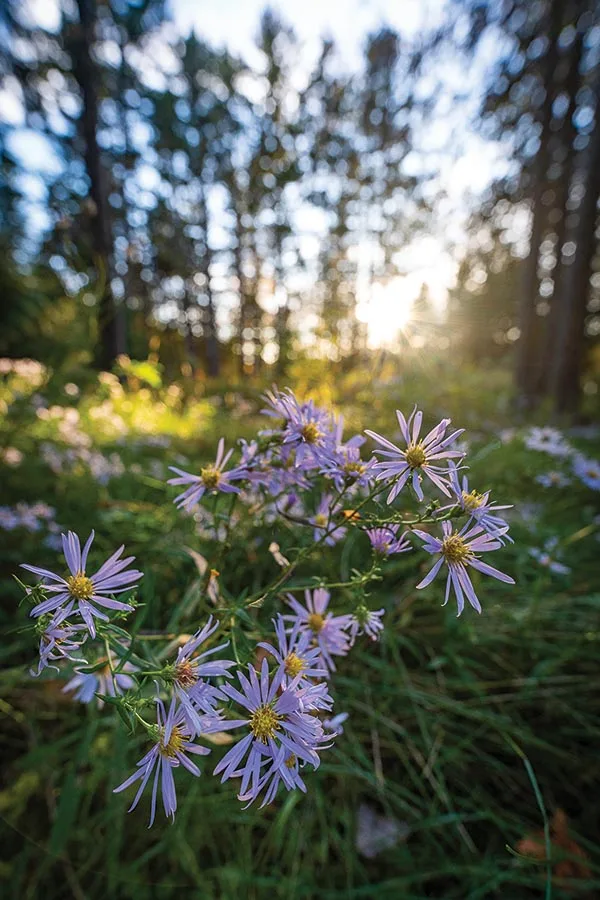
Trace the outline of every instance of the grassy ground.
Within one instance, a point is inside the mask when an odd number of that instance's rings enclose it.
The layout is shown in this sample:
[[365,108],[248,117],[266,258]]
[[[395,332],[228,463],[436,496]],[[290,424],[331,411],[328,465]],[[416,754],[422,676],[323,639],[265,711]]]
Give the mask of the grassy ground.
[[[600,895],[600,817],[595,790],[600,777],[600,725],[598,525],[600,494],[576,482],[565,488],[543,488],[534,477],[556,467],[556,459],[525,447],[520,431],[509,440],[503,430],[512,425],[503,373],[456,373],[440,368],[352,373],[330,379],[318,365],[291,373],[297,390],[344,411],[348,432],[369,427],[392,434],[396,406],[408,410],[416,400],[431,419],[447,413],[468,430],[472,483],[516,507],[512,517],[514,544],[495,555],[494,563],[518,579],[514,589],[485,578],[478,587],[485,615],[442,608],[440,584],[416,593],[423,559],[399,556],[378,588],[377,601],[388,609],[382,643],[358,649],[341,663],[333,684],[337,710],[350,713],[344,734],[308,781],[308,794],[281,795],[272,807],[242,811],[233,787],[209,776],[181,779],[180,808],[174,826],[161,819],[147,831],[147,803],[128,816],[126,797],[110,793],[141,755],[142,739],[128,737],[118,717],[74,703],[61,692],[64,681],[27,677],[36,650],[11,574],[22,560],[51,567],[58,555],[44,517],[37,532],[22,526],[2,531],[2,725],[2,896],[25,898],[102,897],[337,898],[591,898]],[[99,556],[124,541],[143,569],[144,628],[194,628],[202,607],[175,623],[174,613],[194,603],[195,567],[184,547],[206,548],[192,521],[177,514],[163,479],[172,460],[194,465],[211,457],[220,434],[230,442],[259,428],[259,389],[158,387],[152,372],[132,372],[124,387],[110,376],[81,376],[79,395],[58,376],[6,372],[1,393],[2,501],[6,506],[43,501],[54,508],[56,524],[84,533],[95,527]],[[250,524],[221,572],[231,594],[263,584],[273,574],[264,536]],[[301,574],[344,574],[365,551],[355,543],[350,561],[343,552],[312,561]],[[555,574],[528,553],[553,537],[570,574]],[[569,435],[570,442],[598,458],[598,439]],[[568,815],[568,838],[555,814],[559,809]],[[544,843],[551,848],[551,862],[544,862]],[[285,550],[286,533],[274,535]]]

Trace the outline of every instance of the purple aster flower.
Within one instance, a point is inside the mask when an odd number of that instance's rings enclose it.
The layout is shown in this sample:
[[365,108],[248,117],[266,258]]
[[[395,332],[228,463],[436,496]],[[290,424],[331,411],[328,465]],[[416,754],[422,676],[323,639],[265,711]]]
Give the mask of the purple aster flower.
[[[97,694],[114,697],[134,687],[136,683],[129,673],[139,671],[138,667],[128,662],[125,663],[119,672],[112,673],[111,665],[115,668],[112,654],[109,661],[107,657],[97,660],[95,665],[104,662],[103,666],[90,673],[78,672],[67,682],[62,692],[74,691],[73,698],[85,704],[90,704]],[[105,703],[97,697],[97,704],[100,709]]]
[[400,410],[396,412],[403,438],[407,444],[406,449],[402,449],[377,433],[367,430],[366,433],[386,449],[374,451],[387,459],[377,462],[372,469],[378,472],[376,480],[395,480],[387,499],[388,504],[392,502],[410,479],[413,488],[419,500],[424,499],[421,483],[424,474],[447,496],[451,496],[448,487],[447,469],[438,465],[438,461],[463,457],[462,451],[448,449],[453,442],[463,433],[464,429],[456,430],[446,437],[446,432],[451,420],[445,418],[422,439],[419,438],[423,414],[415,407],[407,422]]
[[543,549],[535,548],[529,548],[529,554],[542,566],[548,568],[552,573],[565,575],[570,574],[571,569],[557,560],[558,538],[551,538],[545,542]]
[[[128,813],[137,806],[150,776],[154,772],[152,792],[150,821],[149,828],[153,824],[155,817],[159,775],[161,782],[161,791],[165,815],[174,817],[177,807],[177,801],[173,773],[173,769],[182,765],[195,776],[201,775],[200,769],[185,754],[206,755],[211,751],[201,745],[190,742],[191,734],[184,710],[178,705],[173,697],[167,714],[162,700],[157,698],[157,720],[155,744],[151,749],[137,764],[137,771],[112,791],[116,793],[124,790],[136,781],[142,780]],[[203,731],[216,730],[216,725],[213,719]]]
[[383,608],[377,611],[371,611],[365,605],[360,605],[355,611],[351,618],[349,629],[349,633],[351,644],[354,644],[356,637],[363,634],[367,634],[373,641],[378,641],[380,637],[384,627],[381,620],[385,612]]
[[345,536],[347,529],[342,525],[334,528],[334,519],[342,510],[339,504],[332,505],[333,499],[331,495],[327,494],[323,494],[321,498],[315,514],[309,521],[314,527],[313,535],[315,542],[324,538],[324,543],[328,546],[333,546]]
[[524,439],[525,446],[529,449],[537,450],[558,457],[565,457],[570,455],[572,451],[572,447],[566,440],[563,434],[557,429],[550,427],[531,427],[526,435]]
[[571,479],[559,471],[553,470],[536,476],[534,481],[546,488],[556,487],[560,488],[565,487],[571,484]]
[[367,461],[361,459],[360,448],[365,442],[365,438],[357,434],[345,443],[342,443],[343,427],[343,419],[341,415],[337,421],[331,446],[324,449],[321,455],[321,472],[332,479],[337,490],[341,491],[346,485],[368,487],[372,476],[371,470],[376,461],[374,458]]
[[[495,513],[508,509],[512,509],[511,505],[499,506],[490,500],[490,491],[482,493],[469,489],[468,479],[466,475],[460,479],[458,469],[454,463],[450,460],[449,469],[450,485],[461,509],[488,533],[502,540],[500,533],[512,544],[512,539],[507,533],[509,527],[507,522]],[[439,508],[438,513],[451,509],[453,504]]]
[[196,655],[198,648],[210,638],[219,627],[219,622],[213,622],[212,615],[205,626],[201,629],[180,648],[174,665],[173,678],[174,690],[188,719],[191,731],[199,734],[203,725],[198,709],[207,714],[212,714],[218,700],[223,698],[218,689],[207,683],[205,679],[218,676],[230,677],[229,669],[236,664],[232,660],[208,660],[208,657],[228,647],[228,642]]
[[328,684],[324,682],[305,683],[299,682],[297,692],[302,711],[325,711],[330,712],[333,705],[333,699],[330,694]]
[[266,392],[265,398],[271,408],[262,411],[268,415],[286,420],[283,430],[283,446],[295,449],[295,466],[313,465],[319,463],[319,453],[332,443],[333,427],[333,420],[330,413],[315,406],[312,400],[301,404],[289,388],[280,393],[275,387],[272,392]]
[[277,642],[277,648],[267,642],[261,642],[257,645],[267,650],[275,659],[279,666],[283,666],[284,674],[282,684],[286,688],[292,681],[300,687],[312,686],[309,679],[327,678],[327,671],[323,666],[319,647],[310,646],[311,640],[309,636],[305,631],[301,631],[301,626],[298,621],[294,623],[290,633],[286,633],[284,618],[279,614],[277,619],[273,620]]
[[224,470],[233,452],[231,449],[224,455],[224,439],[220,438],[218,445],[215,463],[201,468],[199,475],[195,475],[170,465],[170,470],[176,473],[178,477],[169,479],[167,483],[173,485],[189,485],[174,501],[179,508],[183,508],[187,510],[196,505],[206,492],[214,493],[219,491],[226,493],[239,493],[239,489],[230,482],[245,477],[247,471],[240,466],[226,472]]
[[92,637],[96,634],[94,617],[108,622],[108,616],[97,608],[98,606],[123,611],[133,611],[133,606],[109,598],[106,594],[115,594],[129,591],[141,577],[143,573],[136,570],[126,570],[135,557],[121,558],[125,546],[120,547],[101,567],[95,574],[88,577],[86,573],[87,556],[94,537],[94,531],[92,531],[82,551],[78,536],[72,532],[61,535],[64,555],[71,574],[66,579],[45,569],[23,564],[22,567],[43,579],[43,590],[54,595],[33,608],[30,615],[36,618],[64,606],[65,616],[69,615],[76,605]]
[[78,655],[87,637],[87,630],[84,625],[74,625],[65,621],[70,611],[62,609],[56,612],[44,627],[40,637],[39,660],[37,672],[30,670],[30,674],[35,677],[39,676],[46,667],[53,668],[59,672],[59,667],[51,664],[51,662],[65,660],[85,664],[86,660]]
[[325,740],[322,724],[317,717],[303,711],[294,680],[284,687],[285,669],[281,665],[271,677],[268,662],[264,657],[259,678],[252,665],[248,666],[249,679],[241,671],[237,671],[241,692],[228,683],[221,688],[222,692],[246,711],[246,718],[219,723],[222,730],[243,727],[248,728],[248,733],[231,748],[215,768],[215,774],[222,774],[222,782],[232,777],[241,777],[240,797],[246,796],[249,789],[256,795],[261,779],[261,769],[270,758],[282,765],[286,753],[291,754],[317,768],[319,764],[318,750]]
[[293,596],[288,595],[288,603],[294,611],[294,615],[286,615],[282,618],[294,625],[298,624],[300,631],[306,633],[317,645],[322,656],[325,668],[330,672],[335,670],[333,656],[345,656],[350,648],[350,640],[346,631],[350,625],[352,616],[348,615],[335,616],[326,612],[329,602],[330,596],[329,592],[322,588],[317,588],[312,593],[307,589],[305,593],[305,608]]
[[406,552],[412,549],[407,532],[403,533],[398,540],[397,533],[399,529],[399,524],[390,524],[392,525],[367,529],[365,532],[369,538],[374,553],[383,556],[387,556],[398,553]]
[[502,546],[500,538],[504,532],[500,531],[495,535],[488,534],[479,524],[472,526],[470,521],[460,532],[453,531],[451,523],[442,521],[442,540],[425,532],[414,529],[415,534],[424,541],[424,549],[431,554],[439,553],[440,557],[427,575],[416,587],[422,589],[431,583],[445,562],[448,569],[444,605],[448,602],[451,586],[457,598],[458,616],[463,612],[465,595],[474,609],[481,613],[481,606],[475,592],[468,573],[469,566],[508,584],[515,584],[514,579],[480,560],[476,554],[495,550]]
[[573,462],[573,470],[576,475],[585,485],[593,490],[600,490],[600,463],[594,460],[589,459],[578,453]]

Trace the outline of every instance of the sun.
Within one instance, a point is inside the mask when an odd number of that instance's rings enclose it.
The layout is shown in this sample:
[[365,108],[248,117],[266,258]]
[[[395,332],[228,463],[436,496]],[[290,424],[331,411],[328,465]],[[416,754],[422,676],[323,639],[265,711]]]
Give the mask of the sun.
[[396,344],[399,332],[403,331],[410,322],[413,303],[416,296],[414,286],[407,277],[397,276],[385,282],[379,282],[374,284],[369,292],[370,296],[358,302],[356,310],[356,316],[359,321],[365,323],[368,329],[368,344],[372,347],[383,347]]

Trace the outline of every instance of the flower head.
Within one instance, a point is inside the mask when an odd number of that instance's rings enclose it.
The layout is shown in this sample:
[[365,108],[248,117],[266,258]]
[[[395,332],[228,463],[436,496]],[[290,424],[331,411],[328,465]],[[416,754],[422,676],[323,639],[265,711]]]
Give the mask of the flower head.
[[318,464],[320,455],[326,447],[330,446],[333,438],[334,423],[331,414],[315,405],[312,400],[300,403],[289,388],[281,393],[275,387],[272,392],[267,392],[265,396],[270,408],[262,411],[272,417],[284,419],[282,438],[283,445],[295,449],[295,466],[309,466]]
[[357,636],[367,634],[374,641],[379,640],[384,627],[381,620],[385,612],[383,608],[377,611],[371,611],[362,603],[355,611],[351,618],[349,629],[349,634],[352,645],[355,641]]
[[284,619],[291,623],[292,630],[297,625],[300,632],[306,634],[319,648],[325,668],[329,671],[335,671],[333,656],[341,656],[346,655],[351,645],[347,631],[351,622],[351,615],[334,616],[327,612],[330,596],[329,592],[322,588],[318,588],[311,592],[308,588],[305,592],[305,600],[306,606],[302,606],[293,596],[288,595],[288,601],[295,615],[285,615]]
[[578,453],[573,460],[573,470],[576,475],[585,485],[593,490],[600,490],[600,463],[594,460],[589,459]]
[[[154,772],[149,828],[153,824],[155,817],[159,776],[160,776],[162,798],[165,815],[174,817],[177,807],[177,801],[173,773],[173,769],[182,765],[196,777],[200,775],[200,769],[188,758],[187,754],[207,755],[211,750],[191,741],[192,737],[184,710],[179,706],[173,696],[167,714],[163,701],[157,698],[157,723],[155,743],[151,749],[137,764],[137,771],[112,791],[116,793],[124,790],[136,781],[141,780],[137,793],[128,811],[132,811],[137,805],[152,773]],[[205,732],[217,729],[216,721],[207,718]]]
[[334,522],[335,516],[342,512],[340,504],[334,504],[332,495],[327,494],[323,494],[319,502],[316,513],[310,520],[311,523],[314,527],[313,535],[315,542],[323,539],[325,544],[329,546],[333,546],[345,536],[347,529],[342,525],[335,527]]
[[558,488],[565,487],[571,484],[571,479],[558,470],[552,470],[545,473],[540,474],[535,477],[535,481],[544,487],[556,487]]
[[87,637],[87,630],[84,625],[73,625],[66,621],[69,611],[63,609],[56,612],[43,627],[40,638],[39,655],[39,660],[37,672],[31,671],[32,676],[39,676],[46,667],[54,668],[59,671],[58,667],[51,664],[51,662],[65,660],[85,664],[86,660],[79,655],[81,648]]
[[273,675],[269,674],[268,662],[266,658],[262,661],[260,679],[252,665],[248,666],[248,678],[241,671],[237,672],[241,691],[228,684],[221,688],[222,692],[245,710],[245,718],[220,723],[221,729],[234,729],[240,727],[247,729],[247,734],[232,747],[215,768],[215,774],[222,774],[222,782],[233,777],[242,777],[239,797],[245,797],[249,790],[256,796],[262,779],[261,768],[270,762],[275,762],[279,766],[285,765],[284,759],[292,753],[299,760],[312,764],[316,768],[319,764],[318,752],[325,740],[322,724],[317,717],[304,711],[297,689],[299,678],[294,679],[284,687],[285,674],[284,665],[279,666]]
[[562,563],[556,558],[559,556],[558,549],[558,538],[551,538],[544,543],[543,548],[529,548],[529,553],[539,564],[555,574],[567,575],[571,572],[571,568]]
[[[74,692],[73,697],[86,705],[91,702],[97,694],[114,697],[135,686],[135,682],[128,673],[137,672],[139,668],[129,662],[125,662],[120,671],[114,671],[115,663],[111,654],[110,659],[106,656],[95,661],[94,666],[104,663],[101,668],[97,668],[92,672],[88,673],[76,671],[75,675],[67,682],[62,692]],[[98,697],[97,706],[101,709],[105,702]]]
[[[485,531],[503,541],[503,536],[512,543],[512,539],[507,535],[509,524],[501,517],[496,513],[513,507],[510,505],[498,505],[490,500],[490,491],[480,493],[475,490],[469,489],[469,483],[466,474],[460,480],[458,468],[451,460],[449,466],[449,473],[451,489],[456,498],[461,509],[475,521]],[[448,510],[451,506],[440,507],[439,512]]]
[[283,667],[284,675],[282,682],[284,688],[293,682],[300,687],[311,686],[309,679],[317,679],[327,677],[327,672],[323,665],[319,648],[311,645],[310,637],[306,632],[301,630],[300,622],[295,622],[289,634],[285,631],[285,619],[279,614],[277,619],[273,620],[277,642],[277,647],[267,642],[262,642],[258,645],[268,651],[275,659],[278,665]]
[[369,430],[365,432],[384,448],[374,451],[387,459],[377,462],[372,469],[377,472],[377,480],[394,481],[387,499],[388,504],[393,501],[409,480],[419,500],[425,499],[421,484],[424,474],[448,497],[449,495],[447,470],[439,465],[440,461],[464,456],[461,451],[448,449],[465,430],[456,430],[446,437],[446,431],[450,423],[450,419],[444,419],[421,440],[420,435],[423,414],[415,407],[407,421],[398,409],[396,413],[406,448],[402,449],[377,433]]
[[131,612],[132,606],[112,599],[105,595],[121,593],[129,590],[142,576],[142,572],[127,569],[134,557],[121,558],[125,546],[120,547],[101,567],[94,575],[86,575],[86,566],[89,550],[94,538],[94,531],[92,531],[82,551],[78,536],[72,532],[61,535],[64,554],[70,574],[66,579],[47,570],[22,563],[23,568],[39,576],[42,580],[43,591],[53,595],[34,607],[30,616],[37,617],[61,608],[65,611],[65,619],[76,607],[93,638],[96,632],[94,618],[108,621],[108,616],[97,607]]
[[468,522],[460,532],[453,531],[451,524],[445,520],[442,524],[442,540],[425,532],[415,529],[415,534],[424,541],[423,549],[432,554],[441,554],[427,576],[416,587],[422,589],[431,583],[445,562],[448,570],[444,605],[448,602],[451,586],[457,598],[458,616],[463,612],[465,595],[474,609],[481,613],[481,606],[469,577],[468,566],[508,584],[515,584],[514,579],[481,561],[477,554],[501,548],[502,530],[495,535],[488,534],[481,525]]
[[231,660],[209,660],[207,658],[228,647],[228,642],[198,654],[197,650],[212,636],[219,626],[219,622],[213,622],[212,615],[205,626],[201,629],[180,648],[174,665],[172,678],[175,692],[187,717],[192,733],[200,733],[202,726],[200,711],[206,714],[212,714],[218,700],[222,698],[219,690],[208,683],[205,679],[221,676],[230,677],[229,669],[236,664]]
[[524,439],[525,446],[529,449],[541,451],[557,457],[564,457],[570,455],[572,451],[571,446],[560,431],[551,427],[531,427],[526,435]]
[[188,510],[198,503],[204,494],[217,492],[232,493],[239,493],[239,489],[230,482],[245,477],[247,471],[242,467],[238,467],[225,472],[225,468],[234,450],[224,453],[224,439],[220,438],[218,445],[215,463],[201,468],[199,475],[194,475],[171,465],[170,470],[176,473],[177,477],[169,479],[167,483],[174,485],[189,485],[174,501],[179,507]]
[[406,532],[398,539],[397,534],[399,528],[399,524],[390,524],[392,525],[367,529],[366,533],[369,538],[373,552],[381,556],[387,556],[398,553],[406,552],[412,549],[408,536]]

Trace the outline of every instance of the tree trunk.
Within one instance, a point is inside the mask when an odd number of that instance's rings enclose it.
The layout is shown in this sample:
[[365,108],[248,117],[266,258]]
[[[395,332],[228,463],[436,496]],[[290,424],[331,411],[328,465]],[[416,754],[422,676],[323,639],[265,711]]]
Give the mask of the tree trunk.
[[541,63],[541,75],[545,92],[540,118],[541,129],[540,144],[532,169],[533,188],[531,201],[532,211],[532,222],[529,245],[529,253],[524,265],[519,311],[520,338],[517,347],[516,384],[520,402],[527,407],[535,405],[535,389],[538,379],[540,356],[538,319],[536,308],[539,291],[538,272],[539,252],[547,220],[547,210],[541,201],[547,186],[547,173],[549,162],[549,146],[551,135],[552,108],[554,100],[553,79],[558,59],[558,42],[562,21],[562,4],[557,0],[553,0],[550,13],[549,34],[549,46]]
[[208,302],[204,324],[204,335],[207,373],[209,377],[217,378],[220,373],[220,361],[219,346],[216,322],[216,314],[210,274],[213,256],[208,240],[208,211],[204,189],[200,196],[200,215],[204,238],[204,251],[201,268],[206,280],[206,294]]
[[556,229],[556,263],[552,273],[554,284],[553,296],[550,302],[550,311],[543,323],[543,355],[541,368],[539,373],[537,389],[540,396],[547,395],[550,390],[551,374],[558,345],[559,333],[560,304],[558,294],[558,284],[562,267],[562,251],[566,238],[566,225],[568,217],[567,202],[569,198],[569,191],[573,176],[576,154],[573,143],[577,133],[573,119],[577,106],[577,93],[581,84],[580,66],[582,57],[584,33],[579,30],[569,56],[569,67],[563,88],[569,98],[569,105],[561,127],[557,134],[557,142],[566,154],[561,170],[560,182],[557,189],[557,197],[553,208],[561,213]]
[[597,244],[595,234],[598,215],[598,202],[600,198],[600,71],[595,84],[595,125],[585,149],[580,151],[575,180],[586,188],[571,227],[567,231],[567,241],[574,243],[575,251],[562,264],[556,299],[559,305],[557,326],[558,342],[552,373],[551,385],[556,412],[576,411],[580,398],[580,380],[583,364],[585,333],[584,327],[587,310],[592,264]]
[[73,48],[74,75],[81,89],[83,104],[81,127],[85,145],[85,165],[90,184],[90,194],[92,201],[90,213],[93,248],[98,268],[98,280],[101,290],[98,309],[98,330],[97,364],[104,369],[110,368],[119,354],[125,351],[125,330],[123,322],[119,322],[114,298],[111,287],[112,271],[112,239],[107,197],[106,173],[103,167],[97,139],[98,105],[97,81],[99,76],[90,51],[95,40],[96,0],[77,0],[80,24],[77,30]]

